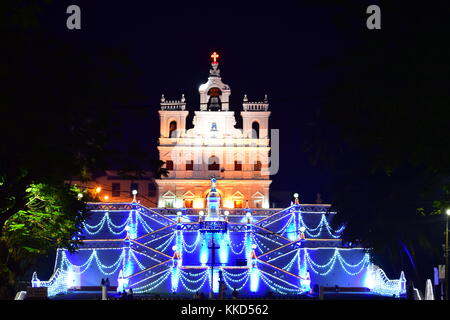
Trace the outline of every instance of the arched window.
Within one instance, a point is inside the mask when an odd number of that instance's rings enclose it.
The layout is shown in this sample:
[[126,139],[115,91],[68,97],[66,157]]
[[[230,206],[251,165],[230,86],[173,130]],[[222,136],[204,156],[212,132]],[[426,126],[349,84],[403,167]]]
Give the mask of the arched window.
[[212,171],[216,170],[220,170],[220,162],[218,157],[214,155],[208,159],[208,170]]
[[169,137],[172,138],[176,137],[177,123],[176,121],[171,121],[169,125]]
[[207,95],[208,93],[209,98],[208,103],[208,110],[215,111],[220,110],[221,108],[221,102],[220,98],[221,94],[222,94],[220,89],[216,87],[214,87],[209,89]]
[[252,124],[252,138],[255,139],[259,139],[259,123],[256,121],[255,120]]

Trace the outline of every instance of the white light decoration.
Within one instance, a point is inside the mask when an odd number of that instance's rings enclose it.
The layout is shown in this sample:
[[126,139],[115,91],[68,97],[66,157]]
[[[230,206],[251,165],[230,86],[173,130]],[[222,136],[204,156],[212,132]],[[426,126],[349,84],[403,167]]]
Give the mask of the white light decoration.
[[[147,223],[141,216],[138,211],[136,215],[137,223],[141,224],[144,229],[144,230],[146,233],[150,233],[150,232],[154,231],[154,229],[150,227]],[[137,227],[136,228],[137,230]]]
[[181,233],[181,241],[183,249],[184,252],[189,253],[193,253],[196,249],[199,243],[200,243],[201,237],[199,232],[197,232],[197,236],[193,244],[188,244],[185,242],[183,233]]
[[31,281],[33,289],[35,287],[40,287],[41,285],[41,281],[38,279],[36,271],[35,271],[32,276],[32,280]]
[[132,195],[137,195],[138,191],[136,190],[132,190]]
[[[132,284],[131,287],[132,287],[134,293],[147,293],[152,291],[158,287],[165,281],[166,281],[171,274],[171,270],[170,268],[166,270],[152,276],[152,277],[160,274],[163,273],[161,277],[140,287],[133,288]],[[137,283],[134,284],[135,286]]]
[[[180,280],[184,289],[189,292],[193,293],[199,291],[204,285],[210,274],[207,269],[202,276],[202,277],[196,280],[191,280],[186,277],[185,274],[181,273]],[[193,288],[188,286],[188,284],[194,284],[198,283],[201,282],[197,287]]]
[[[74,277],[86,276],[92,270],[106,276],[116,276],[122,271],[123,287],[127,281],[135,293],[147,293],[156,290],[173,290],[177,292],[194,292],[207,289],[206,280],[211,287],[211,269],[205,266],[210,254],[207,240],[211,233],[200,231],[196,220],[186,225],[186,229],[177,229],[176,217],[182,216],[183,212],[176,209],[169,210],[149,209],[136,204],[127,204],[127,208],[114,209],[115,204],[102,204],[110,211],[98,210],[100,216],[94,219],[95,223],[85,225],[84,231],[90,241],[101,238],[106,243],[86,242],[87,246],[81,247],[79,251],[88,254],[76,256],[60,249],[57,252],[57,262],[54,275],[45,285],[49,288],[49,294],[64,293],[70,288]],[[215,271],[222,270],[223,279],[227,288],[250,291],[258,291],[258,282],[281,294],[300,294],[308,291],[311,284],[310,272],[314,279],[334,273],[350,277],[356,276],[367,270],[370,263],[370,254],[358,253],[356,256],[350,253],[363,248],[337,248],[333,243],[339,243],[340,233],[345,229],[332,230],[325,214],[321,210],[311,211],[311,215],[304,215],[303,206],[281,210],[268,219],[265,213],[254,216],[250,212],[242,210],[245,214],[230,215],[228,210],[223,212],[225,216],[229,216],[228,229],[224,234],[215,233],[215,237],[221,248],[218,255],[222,264],[221,252],[225,250],[229,259],[247,259],[248,263],[246,267],[218,267]],[[365,280],[365,284],[373,293],[399,296],[405,286],[404,274],[397,280],[389,280],[381,270],[357,277]],[[294,233],[297,240],[300,232],[308,235],[308,239],[321,237],[315,241],[302,242],[301,247],[289,243],[290,235]],[[183,265],[173,265],[172,252],[167,252],[171,249],[182,255],[186,254]],[[125,240],[124,232],[136,232],[135,241]],[[273,273],[264,262],[272,264],[282,270]],[[285,279],[287,272],[295,275],[300,278],[294,281]],[[217,280],[219,275],[214,274],[214,291],[218,290]],[[304,220],[311,224],[310,216],[312,216],[314,228],[310,228]],[[187,210],[185,218],[195,213]],[[248,217],[254,220],[245,225]],[[322,246],[320,241],[337,241],[332,243],[324,242]],[[254,259],[253,253],[257,253],[258,259]],[[199,216],[203,216],[205,212],[199,211]],[[195,260],[190,260],[189,255],[193,255]],[[123,220],[117,225],[119,216]],[[108,256],[104,255],[104,250],[108,250]],[[204,262],[205,268],[199,265]],[[264,232],[264,228],[272,233]],[[72,264],[76,261],[80,265]]]
[[366,277],[370,277],[369,280],[364,281],[372,287],[371,291],[380,295],[387,296],[393,296],[400,297],[401,295],[406,293],[406,281],[403,270],[400,275],[400,279],[396,280],[390,280],[382,269],[377,266],[370,264],[367,269]]
[[[122,234],[128,230],[125,230],[126,226],[132,221],[132,215],[131,210],[128,216],[128,217],[124,223],[120,225],[115,225],[112,221],[107,211],[106,213],[105,213],[100,222],[96,225],[89,225],[85,223],[84,224],[84,230],[82,230],[90,235],[95,235],[102,231],[103,228],[105,224],[107,225],[109,232],[113,234],[114,235],[118,235]],[[113,229],[121,229],[120,231],[116,231]],[[98,229],[96,230],[94,232],[94,229]]]

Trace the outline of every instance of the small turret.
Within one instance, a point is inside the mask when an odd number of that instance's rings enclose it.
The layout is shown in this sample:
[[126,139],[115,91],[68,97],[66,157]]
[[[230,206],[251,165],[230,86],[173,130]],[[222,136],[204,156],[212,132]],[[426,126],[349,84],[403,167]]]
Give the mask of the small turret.
[[216,179],[213,177],[211,180],[211,190],[208,195],[207,200],[207,216],[205,220],[206,221],[214,221],[223,220],[223,218],[221,218],[219,214],[220,198],[220,194],[217,192],[216,187]]

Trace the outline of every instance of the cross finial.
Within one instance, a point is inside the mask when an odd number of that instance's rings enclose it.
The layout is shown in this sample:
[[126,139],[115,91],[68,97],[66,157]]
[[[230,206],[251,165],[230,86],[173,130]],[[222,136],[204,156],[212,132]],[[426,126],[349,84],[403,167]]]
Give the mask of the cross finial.
[[220,55],[215,52],[213,52],[213,54],[211,56],[212,60],[213,58],[213,62],[214,64],[218,63],[217,60],[217,59],[219,56]]

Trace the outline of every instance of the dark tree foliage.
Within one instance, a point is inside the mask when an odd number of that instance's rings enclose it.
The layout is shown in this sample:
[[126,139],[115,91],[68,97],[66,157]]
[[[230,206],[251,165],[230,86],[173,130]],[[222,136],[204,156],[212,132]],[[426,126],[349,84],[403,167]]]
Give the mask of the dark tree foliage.
[[[345,61],[333,61],[322,67],[340,66],[345,72],[332,92],[325,107],[321,109],[309,123],[311,135],[307,148],[314,163],[327,165],[334,172],[333,187],[333,203],[339,214],[335,222],[347,222],[345,237],[350,242],[360,242],[374,249],[375,261],[394,277],[398,277],[400,270],[407,270],[407,278],[414,280],[419,287],[424,285],[426,278],[432,278],[433,267],[442,262],[442,248],[445,219],[441,212],[450,204],[449,182],[450,172],[450,101],[448,76],[450,72],[448,36],[445,32],[450,11],[448,2],[438,1],[429,6],[418,6],[402,2],[384,2],[380,4],[382,15],[382,29],[371,31],[365,28],[365,20],[361,19],[361,44],[350,49]],[[337,24],[339,28],[353,28],[356,26]]]
[[17,1],[7,0],[0,2],[2,45],[0,56],[0,77],[3,81],[0,101],[0,295],[7,296],[13,294],[15,281],[26,271],[26,267],[33,264],[37,256],[59,246],[74,249],[78,244],[77,240],[72,238],[79,228],[85,214],[80,206],[87,197],[77,199],[78,192],[63,183],[67,178],[75,176],[88,180],[94,170],[106,170],[110,151],[106,147],[113,127],[119,124],[114,110],[126,101],[133,92],[129,74],[133,69],[124,54],[113,48],[103,48],[86,52],[77,49],[76,38],[68,33],[66,37],[56,37],[53,31],[45,27],[43,21],[49,1]]

